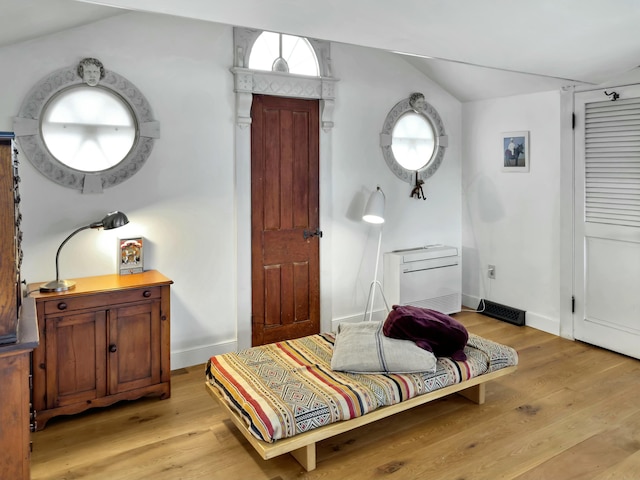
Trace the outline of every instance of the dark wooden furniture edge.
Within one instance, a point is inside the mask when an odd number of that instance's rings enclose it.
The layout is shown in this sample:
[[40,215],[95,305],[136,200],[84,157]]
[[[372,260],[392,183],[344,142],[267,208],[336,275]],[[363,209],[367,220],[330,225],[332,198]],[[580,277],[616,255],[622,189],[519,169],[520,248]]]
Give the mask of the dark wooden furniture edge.
[[18,327],[17,342],[10,344],[6,344],[0,345],[0,352],[8,352],[20,350],[32,350],[38,346],[39,340],[38,327],[36,313],[35,300],[28,297],[22,299],[22,303],[18,320]]

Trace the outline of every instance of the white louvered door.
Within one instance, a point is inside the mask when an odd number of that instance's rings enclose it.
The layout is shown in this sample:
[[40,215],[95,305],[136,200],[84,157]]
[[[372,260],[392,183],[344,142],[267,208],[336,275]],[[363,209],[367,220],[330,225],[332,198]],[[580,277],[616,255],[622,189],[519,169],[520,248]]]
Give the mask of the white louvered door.
[[610,89],[621,95],[618,100],[612,101],[602,90],[575,94],[576,127],[575,132],[575,286],[576,309],[574,319],[574,335],[577,339],[640,359],[640,85]]

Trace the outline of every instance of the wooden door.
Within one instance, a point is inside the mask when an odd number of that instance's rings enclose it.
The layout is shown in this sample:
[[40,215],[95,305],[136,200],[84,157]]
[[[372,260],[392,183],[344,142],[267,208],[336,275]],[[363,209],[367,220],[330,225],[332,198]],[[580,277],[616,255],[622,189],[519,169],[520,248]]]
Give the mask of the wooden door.
[[253,95],[251,140],[252,170],[252,342],[254,346],[318,333],[320,322],[319,289],[319,134],[319,114],[318,101]]
[[150,302],[111,309],[109,313],[108,363],[109,391],[111,395],[160,383],[160,300]]
[[575,300],[574,337],[578,339],[640,359],[640,198],[640,85],[613,88],[621,97],[614,101],[601,90],[576,94],[575,111],[576,118],[575,141],[575,260]]
[[105,311],[97,311],[63,316],[46,318],[46,376],[47,408],[54,408],[81,403],[85,403],[105,395],[106,389],[105,348],[106,344]]

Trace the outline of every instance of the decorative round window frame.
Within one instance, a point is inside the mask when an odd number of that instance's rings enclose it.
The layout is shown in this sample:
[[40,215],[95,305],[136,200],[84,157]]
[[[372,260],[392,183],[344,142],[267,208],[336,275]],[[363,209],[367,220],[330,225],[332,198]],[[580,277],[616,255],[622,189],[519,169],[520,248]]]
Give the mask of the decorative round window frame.
[[400,179],[411,184],[416,182],[416,170],[408,170],[397,161],[392,150],[392,133],[397,122],[403,115],[409,112],[414,112],[423,116],[431,126],[435,134],[435,145],[433,154],[423,167],[417,170],[420,179],[424,180],[432,176],[440,166],[444,157],[445,150],[448,145],[448,138],[445,132],[444,125],[440,116],[433,106],[427,102],[415,103],[410,101],[410,96],[397,103],[390,111],[385,119],[380,137],[380,143],[385,161],[390,170]]
[[103,78],[99,80],[99,87],[109,90],[124,101],[133,114],[137,126],[134,144],[126,156],[118,163],[110,168],[95,172],[83,171],[71,168],[61,162],[50,153],[43,140],[41,129],[41,117],[50,100],[61,92],[86,83],[78,74],[78,66],[74,65],[56,71],[40,80],[27,95],[14,121],[14,133],[22,152],[39,172],[51,180],[65,187],[79,190],[83,193],[101,193],[104,189],[120,184],[139,171],[149,156],[153,148],[154,139],[159,138],[160,127],[159,122],[153,119],[152,109],[144,96],[135,85],[122,76],[110,70],[105,70]]

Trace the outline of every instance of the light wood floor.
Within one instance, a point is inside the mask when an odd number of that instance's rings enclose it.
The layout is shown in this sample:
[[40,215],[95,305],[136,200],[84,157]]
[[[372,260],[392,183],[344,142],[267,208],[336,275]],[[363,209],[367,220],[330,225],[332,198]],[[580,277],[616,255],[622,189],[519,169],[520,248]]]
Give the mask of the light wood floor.
[[32,480],[109,479],[151,479],[158,480],[203,479],[247,480],[332,479],[442,479],[461,480],[484,479],[559,479],[640,479],[640,361],[577,342],[565,340],[527,327],[518,327],[476,314],[463,313],[456,316],[472,332],[517,348],[521,360],[517,373],[487,384],[487,402],[480,407],[457,395],[428,404],[325,441],[318,445],[318,469],[306,473],[289,454],[266,462],[257,455],[204,390],[203,365],[172,372],[172,398],[163,401],[151,398],[50,421],[46,429],[33,435]]

